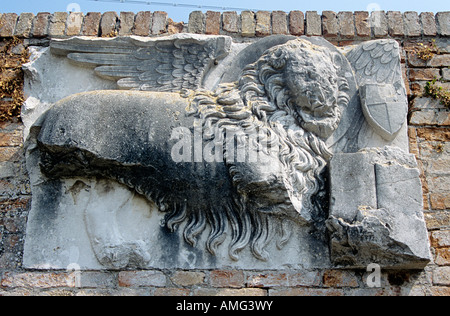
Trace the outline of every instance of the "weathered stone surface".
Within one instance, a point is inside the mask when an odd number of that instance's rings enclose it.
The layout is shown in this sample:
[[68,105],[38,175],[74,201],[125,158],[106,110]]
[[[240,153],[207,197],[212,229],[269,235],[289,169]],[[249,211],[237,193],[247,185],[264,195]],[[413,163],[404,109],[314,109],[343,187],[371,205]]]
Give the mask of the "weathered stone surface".
[[443,126],[450,126],[450,112],[446,111],[441,111],[437,112],[433,110],[424,110],[420,111],[413,112],[413,113],[410,119],[410,124],[417,125],[422,125]]
[[48,30],[48,35],[51,37],[61,37],[65,35],[66,26],[66,22],[68,17],[68,13],[66,12],[56,12],[50,16]]
[[218,35],[220,34],[221,26],[221,13],[219,12],[211,11],[207,11],[206,14],[205,30],[205,34],[214,35]]
[[295,35],[303,35],[305,26],[304,15],[302,11],[291,11],[289,15],[289,26],[290,34]]
[[440,267],[436,268],[433,272],[433,284],[438,285],[450,286],[450,266],[446,266],[444,267]]
[[322,22],[323,36],[328,37],[336,37],[338,34],[339,30],[339,26],[337,18],[336,13],[332,11],[323,11],[322,14]]
[[141,11],[136,14],[134,27],[132,31],[134,35],[141,36],[147,36],[149,35],[151,31],[152,19],[152,13],[149,11]]
[[97,12],[89,12],[85,15],[81,33],[82,35],[87,36],[97,36],[99,35],[99,31],[100,23],[102,17],[101,13]]
[[288,34],[287,14],[283,11],[273,11],[272,14],[272,28],[273,34]]
[[153,13],[152,24],[152,34],[155,35],[160,35],[166,33],[167,31],[168,14],[166,12],[160,11],[156,11]]
[[205,32],[205,26],[206,18],[202,11],[192,11],[189,16],[189,20],[188,29],[189,33],[200,34],[204,34]]
[[0,36],[3,37],[11,37],[13,36],[16,25],[17,19],[18,19],[18,15],[14,13],[5,13],[1,15],[0,20]]
[[322,26],[321,19],[320,15],[317,14],[317,11],[307,11],[306,14],[306,29],[305,34],[308,36],[318,36],[322,35]]
[[112,11],[108,12],[105,12],[102,16],[100,23],[100,36],[105,37],[114,37],[118,35],[118,32],[119,18],[116,12]]
[[371,35],[371,29],[369,23],[369,12],[365,11],[355,11],[354,15],[355,21],[356,35],[360,37],[370,37]]
[[176,271],[171,277],[171,281],[176,285],[185,287],[188,286],[198,285],[203,283],[205,279],[205,273],[201,272],[185,271]]
[[339,12],[337,16],[339,24],[339,33],[341,38],[353,38],[355,34],[355,28],[353,16],[353,12],[346,11],[344,12]]
[[258,36],[265,36],[270,35],[272,31],[271,26],[272,25],[271,20],[271,12],[267,11],[258,11],[256,14],[256,24],[255,35]]
[[83,21],[83,13],[79,12],[71,12],[68,17],[67,21],[66,34],[68,36],[76,36],[80,35]]
[[428,68],[424,69],[412,68],[414,69],[410,69],[410,75],[409,77],[411,81],[422,81],[420,80],[429,81],[435,79],[439,79],[440,77],[440,70],[435,68]]
[[382,37],[386,37],[387,34],[388,36],[388,23],[385,12],[383,11],[373,11],[371,14],[370,21],[370,25],[373,31],[373,35],[377,38]]
[[20,37],[24,37],[28,38],[30,35],[32,26],[32,22],[34,18],[34,14],[32,13],[22,13],[19,18],[14,32],[14,35]]
[[416,37],[421,36],[422,32],[422,30],[417,12],[408,11],[403,14],[404,18],[405,28],[405,35],[409,37]]
[[120,15],[120,20],[119,35],[122,36],[132,35],[132,30],[134,26],[135,16],[134,12],[121,12]]
[[[359,104],[356,79],[360,86],[372,79],[381,86],[387,80],[403,97],[397,57],[395,41],[367,42],[359,46],[361,59],[348,60],[332,45],[321,38],[267,37],[253,44],[241,43],[231,45],[237,48],[229,60],[237,61],[234,69],[230,64],[220,71],[221,57],[226,55],[230,38],[181,34],[177,36],[150,39],[126,38],[90,40],[81,38],[51,43],[51,50],[57,55],[49,57],[49,64],[70,60],[84,65],[93,64],[96,68],[73,68],[113,81],[105,88],[114,90],[116,82],[121,88],[151,91],[93,91],[74,95],[74,86],[58,89],[68,83],[65,76],[46,68],[39,59],[25,68],[34,88],[24,108],[24,121],[28,125],[53,103],[58,102],[33,126],[27,145],[27,161],[33,186],[33,201],[25,246],[24,267],[38,269],[52,268],[65,269],[75,263],[82,269],[214,269],[199,280],[183,281],[181,273],[175,279],[154,282],[151,275],[118,275],[124,287],[158,287],[176,281],[185,284],[200,284],[214,280],[224,288],[251,286],[291,286],[295,283],[317,286],[321,284],[316,269],[334,267],[329,257],[323,214],[317,207],[328,207],[327,193],[319,180],[325,175],[317,171],[311,178],[320,188],[315,205],[309,196],[300,201],[296,186],[286,186],[291,179],[271,181],[285,177],[278,158],[270,153],[258,164],[235,164],[233,155],[211,162],[200,157],[199,165],[174,159],[173,147],[181,140],[171,132],[184,126],[184,135],[198,132],[195,126],[201,126],[202,111],[226,111],[241,98],[240,88],[255,89],[253,83],[266,80],[258,67],[272,67],[269,74],[280,72],[285,81],[279,89],[260,89],[260,93],[276,91],[277,97],[268,98],[267,105],[289,99],[300,106],[296,110],[305,122],[299,126],[296,118],[280,117],[285,124],[292,124],[293,137],[312,136],[303,140],[307,144],[312,141],[310,159],[324,159],[317,166],[326,165],[328,148],[323,140],[331,135],[340,122],[330,125],[329,119],[336,116],[345,123],[333,143],[352,142],[355,137],[358,144],[329,147],[335,154],[360,150],[359,138],[372,141]],[[387,175],[395,173],[405,183],[414,175],[414,171],[403,171],[403,161],[394,154],[395,158],[367,160],[367,172],[373,180],[366,191],[360,188],[362,196],[353,193],[347,202],[337,201],[349,217],[347,222],[342,215],[327,222],[333,229],[334,245],[339,248],[340,230],[353,232],[353,225],[365,232],[358,242],[351,239],[361,250],[362,260],[352,264],[362,266],[370,255],[378,256],[393,266],[408,266],[403,252],[397,260],[392,254],[399,250],[403,235],[396,235],[383,225],[385,219],[394,229],[397,217],[391,218],[390,210],[380,210],[377,192],[386,200],[397,187]],[[312,86],[310,93],[322,93],[335,111],[323,122],[319,112],[312,119],[306,115],[313,99],[302,94],[299,82],[312,80],[297,69],[311,61],[321,78],[332,71],[326,82]],[[266,269],[301,268],[314,272],[296,279],[288,272],[249,273],[232,282],[222,272],[243,269]],[[389,55],[389,73],[373,73],[360,65],[378,47]],[[214,69],[221,85],[214,93],[201,88],[211,77],[202,75],[198,61],[204,62],[206,71]],[[239,200],[223,199],[224,191],[234,195],[235,180],[238,194],[246,192],[245,212],[241,211]],[[338,281],[352,287],[351,279],[330,271],[327,285]],[[86,88],[87,81],[67,68],[63,72]],[[238,85],[225,83],[226,69],[241,80]],[[163,53],[154,70],[141,75],[144,64],[148,66]],[[191,70],[202,80],[181,83]],[[385,170],[388,161],[397,160],[402,168]],[[103,82],[92,81],[87,89],[100,90]],[[379,249],[369,250],[370,237],[378,242]],[[253,120],[260,123],[259,116],[241,107]],[[418,267],[416,250],[412,249],[412,266]],[[129,54],[136,51],[138,46],[140,55],[136,63]],[[53,81],[41,81],[43,68]],[[40,233],[43,227],[53,232],[50,237]],[[199,158],[194,149],[186,161]],[[222,105],[210,107],[205,97]],[[189,154],[188,146],[175,155]],[[271,125],[271,135],[278,136],[276,127]],[[260,220],[267,224],[249,229]],[[280,210],[281,197],[289,199]],[[335,90],[332,98],[324,85]],[[356,209],[347,209],[351,203],[357,204]],[[262,206],[265,212],[255,212]],[[363,131],[354,135],[352,130]]]
[[436,21],[438,34],[442,36],[450,36],[450,11],[446,11],[448,12],[438,12],[436,15]]
[[242,11],[241,14],[241,35],[245,37],[251,37],[255,36],[256,26],[255,18],[255,14],[251,11]]
[[41,12],[36,15],[36,16],[33,22],[33,26],[32,33],[33,37],[44,37],[48,35],[48,29],[49,21],[51,14],[46,12]]
[[119,274],[119,286],[124,287],[145,287],[149,286],[160,287],[164,287],[166,284],[166,276],[162,272],[158,271],[121,271]]
[[405,99],[398,95],[393,85],[368,84],[360,87],[360,94],[363,111],[366,119],[372,127],[379,135],[388,140],[393,140],[404,124],[408,113],[408,105]]
[[388,29],[389,35],[396,37],[404,36],[405,32],[404,24],[403,19],[401,12],[397,11],[388,11],[387,13]]
[[225,32],[234,33],[238,33],[239,31],[239,17],[235,11],[226,11],[228,12],[223,12],[222,16],[223,24],[223,29]]
[[[342,172],[345,177],[333,177],[342,181],[331,181],[331,196],[330,217],[327,223],[331,236],[331,258],[336,264],[344,266],[361,267],[366,266],[372,262],[376,262],[382,266],[397,268],[405,267],[410,268],[425,266],[431,258],[428,240],[428,235],[422,211],[422,189],[414,156],[405,153],[398,149],[385,147],[385,149],[369,149],[356,154],[344,154],[336,155],[331,162],[330,174]],[[346,205],[343,201],[351,202]],[[354,169],[355,164],[359,167]],[[361,169],[365,171],[358,173]]]
[[424,36],[435,36],[437,33],[436,23],[434,14],[431,12],[423,12],[418,16],[420,17],[423,33]]

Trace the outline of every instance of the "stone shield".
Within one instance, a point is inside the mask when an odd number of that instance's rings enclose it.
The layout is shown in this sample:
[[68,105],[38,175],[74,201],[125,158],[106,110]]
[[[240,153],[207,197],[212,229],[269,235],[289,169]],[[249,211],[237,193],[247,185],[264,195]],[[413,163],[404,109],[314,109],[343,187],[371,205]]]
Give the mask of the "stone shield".
[[407,115],[408,107],[404,99],[395,89],[393,85],[389,84],[373,84],[369,83],[362,86],[360,89],[361,104],[364,115],[366,119],[373,129],[382,137],[387,140],[393,140],[404,124]]

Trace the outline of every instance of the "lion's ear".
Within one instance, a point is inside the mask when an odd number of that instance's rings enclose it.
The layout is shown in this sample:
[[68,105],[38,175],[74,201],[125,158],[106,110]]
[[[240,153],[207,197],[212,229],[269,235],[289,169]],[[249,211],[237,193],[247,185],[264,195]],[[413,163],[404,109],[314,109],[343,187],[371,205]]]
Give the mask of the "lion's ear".
[[335,66],[336,70],[338,70],[342,68],[344,64],[344,57],[339,53],[332,53],[332,57],[333,65]]
[[285,67],[288,58],[288,54],[286,50],[281,47],[278,47],[277,49],[273,51],[273,53],[269,55],[268,64],[274,68],[278,70],[279,70]]

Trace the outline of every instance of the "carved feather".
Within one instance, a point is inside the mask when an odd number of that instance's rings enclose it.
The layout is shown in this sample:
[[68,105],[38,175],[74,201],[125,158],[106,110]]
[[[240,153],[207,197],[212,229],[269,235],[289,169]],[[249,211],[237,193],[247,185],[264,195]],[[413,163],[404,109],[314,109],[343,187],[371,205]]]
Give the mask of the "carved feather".
[[347,58],[350,62],[354,70],[359,85],[363,85],[370,82],[375,83],[385,83],[394,84],[394,78],[399,78],[398,74],[401,74],[399,47],[398,43],[394,40],[385,39],[387,40],[377,40],[364,43],[356,47],[347,54]]
[[95,39],[80,37],[64,40],[55,40],[51,42],[51,48],[53,53],[66,56],[70,61],[93,67],[96,74],[103,78],[116,81],[119,89],[127,89],[149,91],[177,91],[183,88],[195,90],[200,87],[205,73],[213,67],[215,62],[228,54],[231,46],[231,41],[229,37],[186,36],[182,34],[162,38],[150,39],[143,39],[135,37],[122,37],[111,39]]

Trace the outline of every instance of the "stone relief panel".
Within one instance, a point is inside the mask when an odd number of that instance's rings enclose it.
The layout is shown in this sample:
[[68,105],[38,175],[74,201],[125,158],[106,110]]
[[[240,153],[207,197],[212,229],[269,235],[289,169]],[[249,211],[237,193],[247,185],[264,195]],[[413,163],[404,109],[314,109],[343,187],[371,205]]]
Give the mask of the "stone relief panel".
[[[397,42],[389,40],[370,41],[343,52],[321,38],[273,36],[250,43],[234,43],[230,37],[183,34],[153,39],[133,37],[110,39],[76,38],[52,41],[50,48],[35,50],[33,61],[26,65],[29,98],[23,112],[27,133],[27,165],[32,183],[33,199],[25,246],[24,265],[33,268],[63,268],[76,263],[81,269],[142,268],[282,268],[362,267],[372,262],[392,267],[423,267],[430,258],[427,234],[421,210],[422,194],[415,160],[408,152],[406,133],[407,100],[401,74]],[[406,195],[414,204],[398,199],[404,185],[414,188]],[[415,227],[405,235],[405,227]]]

